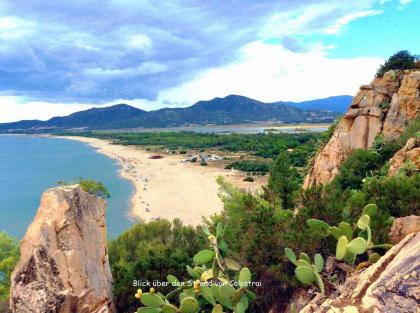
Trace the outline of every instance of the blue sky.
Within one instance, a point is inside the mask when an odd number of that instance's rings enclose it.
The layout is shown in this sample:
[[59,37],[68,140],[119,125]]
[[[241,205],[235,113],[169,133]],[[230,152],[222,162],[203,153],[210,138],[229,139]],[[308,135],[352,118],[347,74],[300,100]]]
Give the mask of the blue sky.
[[399,50],[405,49],[420,55],[420,0],[307,1],[231,0],[172,0],[168,1],[130,0],[35,0],[29,1],[3,0],[0,4],[0,122],[34,118],[45,119],[55,115],[64,115],[78,110],[123,102],[148,110],[169,106],[174,107],[190,105],[197,101],[239,93],[262,101],[297,101],[343,94],[354,94],[358,86],[371,80],[379,64],[390,55]]

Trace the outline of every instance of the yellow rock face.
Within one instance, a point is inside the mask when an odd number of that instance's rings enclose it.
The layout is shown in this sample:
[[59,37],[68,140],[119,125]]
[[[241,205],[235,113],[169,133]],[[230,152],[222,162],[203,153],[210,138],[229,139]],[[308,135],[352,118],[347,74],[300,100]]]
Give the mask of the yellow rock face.
[[338,125],[331,139],[320,151],[315,158],[312,166],[304,181],[304,189],[315,185],[328,183],[335,177],[342,162],[357,149],[367,149],[371,147],[377,134],[383,134],[386,139],[399,138],[408,122],[415,119],[420,110],[420,70],[410,70],[408,71],[389,71],[381,78],[374,79],[371,84],[361,86],[359,91],[354,98],[348,110]]

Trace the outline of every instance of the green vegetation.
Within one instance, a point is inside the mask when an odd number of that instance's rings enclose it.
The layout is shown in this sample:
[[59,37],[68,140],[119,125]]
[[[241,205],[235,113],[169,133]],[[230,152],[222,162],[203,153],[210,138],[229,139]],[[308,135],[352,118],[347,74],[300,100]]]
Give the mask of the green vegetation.
[[228,312],[243,313],[248,310],[251,301],[256,299],[255,294],[249,290],[251,283],[251,273],[249,269],[245,267],[241,267],[239,263],[232,259],[227,257],[228,253],[227,243],[222,239],[226,228],[220,221],[217,225],[214,235],[205,226],[204,232],[208,237],[209,244],[208,248],[199,252],[193,257],[194,267],[186,266],[186,270],[190,277],[181,281],[173,275],[168,275],[167,280],[174,289],[165,296],[161,293],[157,293],[153,287],[147,293],[143,293],[142,289],[138,289],[135,298],[139,299],[143,306],[137,312],[144,313],[148,312],[187,313],[210,312]]
[[17,241],[4,232],[0,232],[0,309],[8,307],[8,303],[10,284],[10,278],[11,274],[17,263],[19,259],[19,246]]
[[70,185],[75,184],[79,184],[82,189],[87,192],[97,197],[105,199],[110,198],[110,194],[107,188],[104,186],[102,182],[98,182],[92,179],[86,179],[80,178],[78,181],[74,182],[69,182],[63,181],[61,180],[57,182],[57,185],[62,186]]
[[299,281],[306,285],[310,285],[316,282],[322,294],[325,294],[325,289],[323,281],[320,275],[323,269],[324,265],[324,258],[319,254],[314,255],[314,263],[312,264],[309,257],[306,253],[301,252],[297,260],[296,254],[289,248],[285,248],[285,253],[290,262],[291,262],[296,266],[295,273],[296,276]]
[[265,190],[266,198],[270,200],[273,203],[279,202],[275,200],[280,200],[279,206],[285,209],[290,209],[294,207],[293,200],[296,191],[300,188],[301,178],[297,171],[291,164],[288,153],[284,152],[281,152],[275,161],[271,169],[267,187]]
[[113,133],[107,132],[93,131],[91,132],[69,133],[64,133],[61,135],[69,135],[91,137],[112,140],[116,143],[124,145],[130,145],[151,146],[170,149],[201,149],[214,148],[226,151],[235,152],[243,151],[261,157],[275,159],[281,151],[285,151],[288,149],[294,149],[290,154],[291,163],[295,166],[304,167],[309,157],[314,154],[323,134],[315,133],[310,133],[288,134],[289,133],[231,134],[198,133],[192,132],[123,132]]
[[[354,265],[356,261],[356,257],[369,251],[369,255],[373,255],[372,249],[387,249],[393,246],[391,245],[382,244],[380,245],[375,245],[372,240],[372,231],[370,227],[371,220],[379,208],[374,204],[369,204],[364,207],[362,214],[353,228],[349,223],[341,222],[338,227],[329,225],[321,220],[311,219],[307,221],[308,226],[321,232],[327,235],[333,235],[337,241],[336,250],[336,260],[343,260],[350,265]],[[354,232],[358,229],[360,230],[355,238],[354,236]],[[380,256],[376,252],[374,256]]]
[[[134,296],[134,291],[142,287],[137,284],[133,286],[133,281],[141,280],[142,282],[163,281],[169,275],[176,275],[180,281],[187,279],[188,275],[184,272],[186,265],[191,264],[196,252],[206,247],[206,239],[201,227],[194,228],[190,226],[184,226],[181,221],[177,220],[171,222],[164,220],[160,220],[147,223],[140,223],[135,225],[117,238],[109,243],[109,256],[112,274],[114,279],[113,290],[116,302],[117,308],[119,312],[133,312],[137,310],[138,306],[138,302]],[[173,289],[168,286],[162,286],[158,291],[162,293],[168,293]]]
[[246,176],[243,180],[243,181],[248,182],[254,182],[254,178],[251,176]]
[[236,161],[229,164],[224,168],[227,169],[234,169],[246,172],[256,172],[265,173],[269,172],[270,168],[270,163],[253,160],[239,160],[241,161]]
[[397,70],[412,69],[416,67],[416,56],[411,54],[407,51],[403,50],[398,52],[393,55],[382,65],[381,65],[376,74],[377,77],[382,77],[387,71],[392,70]]

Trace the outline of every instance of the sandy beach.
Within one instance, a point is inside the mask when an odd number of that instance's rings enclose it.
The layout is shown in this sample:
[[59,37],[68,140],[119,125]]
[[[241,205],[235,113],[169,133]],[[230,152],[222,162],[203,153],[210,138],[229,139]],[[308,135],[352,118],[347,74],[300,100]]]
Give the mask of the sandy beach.
[[196,163],[184,162],[186,156],[158,153],[163,157],[159,159],[150,159],[156,153],[133,146],[116,145],[104,140],[92,138],[78,137],[60,137],[87,143],[100,153],[117,160],[121,164],[120,176],[133,182],[134,190],[131,200],[131,208],[130,217],[147,221],[162,218],[170,219],[179,218],[186,224],[198,225],[202,220],[202,216],[207,217],[222,210],[222,203],[218,196],[218,186],[215,179],[221,175],[239,187],[253,190],[258,189],[261,183],[247,183],[242,181],[244,173],[232,170],[226,170],[211,166],[201,166]]

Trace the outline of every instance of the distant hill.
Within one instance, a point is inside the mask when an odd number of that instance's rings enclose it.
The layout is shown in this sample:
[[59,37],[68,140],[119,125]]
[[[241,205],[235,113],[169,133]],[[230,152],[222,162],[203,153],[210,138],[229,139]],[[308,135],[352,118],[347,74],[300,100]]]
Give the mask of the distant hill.
[[87,129],[94,130],[139,128],[166,127],[213,124],[224,125],[244,123],[265,122],[299,123],[303,122],[312,123],[329,122],[333,121],[341,110],[325,109],[334,107],[334,102],[338,108],[344,106],[344,96],[335,97],[298,103],[285,102],[265,103],[242,96],[231,95],[223,98],[215,98],[209,101],[200,101],[188,108],[168,108],[152,111],[144,111],[125,104],[118,104],[113,106],[101,108],[95,108],[74,113],[64,117],[55,117],[47,121],[31,120],[0,124],[0,132],[54,132],[73,129]]
[[339,96],[334,96],[322,99],[311,100],[307,101],[299,102],[276,102],[279,104],[284,104],[292,106],[298,108],[306,110],[329,110],[335,112],[341,113],[345,113],[349,106],[352,100],[352,96],[344,95]]

